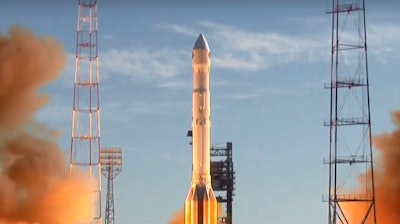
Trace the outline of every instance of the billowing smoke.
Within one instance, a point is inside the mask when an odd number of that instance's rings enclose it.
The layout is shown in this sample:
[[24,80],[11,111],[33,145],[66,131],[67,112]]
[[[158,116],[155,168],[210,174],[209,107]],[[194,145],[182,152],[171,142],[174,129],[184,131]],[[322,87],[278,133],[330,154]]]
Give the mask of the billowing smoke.
[[380,161],[378,161],[378,165],[375,173],[375,179],[377,211],[377,216],[379,223],[385,224],[400,223],[400,111],[397,111],[392,114],[392,119],[395,125],[395,129],[392,133],[388,133],[377,136],[373,139],[374,144],[380,153]]
[[[386,133],[373,137],[373,143],[378,152],[378,157],[375,157],[374,175],[375,185],[376,206],[377,222],[381,224],[387,224],[400,223],[400,111],[397,111],[392,114],[392,119],[396,129],[390,133]],[[366,207],[359,204],[357,206],[347,207],[351,213],[351,223],[360,223],[361,218],[366,214]],[[360,177],[361,178],[370,178],[370,172]]]
[[64,156],[56,142],[57,132],[35,121],[35,113],[48,102],[49,97],[40,92],[40,88],[55,80],[59,75],[65,64],[66,58],[62,45],[48,37],[36,37],[33,32],[17,27],[11,27],[7,36],[0,33],[0,224],[65,224],[76,223],[80,220],[87,220],[91,213],[92,201],[82,180],[69,178],[69,173]]

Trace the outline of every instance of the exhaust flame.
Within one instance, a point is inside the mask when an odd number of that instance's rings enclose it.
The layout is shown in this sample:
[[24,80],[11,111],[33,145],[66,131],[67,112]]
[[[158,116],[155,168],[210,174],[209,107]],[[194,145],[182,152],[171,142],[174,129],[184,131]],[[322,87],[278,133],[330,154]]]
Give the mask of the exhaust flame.
[[185,218],[185,214],[184,207],[181,208],[181,209],[176,212],[172,215],[171,220],[168,221],[168,224],[184,224]]
[[[168,222],[168,224],[185,224],[185,211],[183,206],[181,209],[173,213],[171,218]],[[224,209],[221,203],[218,203],[218,217],[226,216]]]
[[[386,133],[373,137],[373,144],[379,153],[377,159],[375,159],[374,177],[375,183],[376,209],[377,221],[381,224],[387,224],[400,223],[400,147],[400,111],[397,111],[392,114],[392,120],[395,125],[395,130],[390,133]],[[352,221],[349,223],[358,223],[362,215],[365,215],[360,211],[365,211],[365,208],[357,207],[349,207],[352,217]],[[370,172],[369,172],[359,178],[367,178]]]
[[34,118],[35,113],[48,102],[49,96],[39,92],[40,88],[57,78],[64,66],[66,59],[62,46],[49,37],[41,38],[35,36],[33,32],[17,27],[11,27],[8,36],[0,34],[0,224],[64,224],[75,223],[79,220],[89,220],[92,209],[92,201],[82,179],[70,179],[64,156],[56,142],[57,133],[47,127],[36,122]]

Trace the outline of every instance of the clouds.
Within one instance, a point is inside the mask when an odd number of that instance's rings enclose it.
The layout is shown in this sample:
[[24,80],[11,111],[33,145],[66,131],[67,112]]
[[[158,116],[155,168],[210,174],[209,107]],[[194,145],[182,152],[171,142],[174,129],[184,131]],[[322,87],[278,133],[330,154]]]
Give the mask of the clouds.
[[[330,25],[315,17],[303,17],[287,21],[293,24],[293,30],[286,28],[272,30],[231,25],[208,21],[204,21],[189,25],[183,21],[179,23],[161,23],[152,25],[152,29],[157,33],[166,33],[167,41],[152,43],[151,45],[132,43],[123,48],[105,47],[100,52],[100,68],[102,80],[121,75],[126,77],[134,83],[141,83],[146,82],[163,89],[182,89],[191,85],[187,75],[191,73],[190,50],[187,46],[195,40],[200,30],[205,33],[210,45],[212,53],[212,69],[230,73],[239,73],[249,75],[257,75],[258,73],[293,64],[299,64],[310,65],[318,63],[329,63],[330,57],[330,45],[331,35]],[[400,25],[377,20],[367,23],[369,54],[370,59],[375,59],[383,64],[397,57],[396,53],[400,47],[397,40],[400,39]],[[225,82],[225,86],[235,80],[214,80]],[[67,72],[73,74],[73,69],[69,68]],[[341,38],[345,38],[348,33],[344,32]],[[113,39],[111,35],[106,37],[109,39]],[[75,57],[72,53],[69,57]]]
[[386,23],[379,23],[367,25],[367,38],[369,49],[370,54],[383,64],[387,63],[388,60],[398,59],[399,57],[398,51],[400,50],[400,41],[399,43],[400,35],[400,25],[392,23],[384,22]]
[[277,65],[288,64],[295,61],[300,61],[305,63],[309,63],[321,60],[324,53],[325,42],[320,39],[311,39],[306,37],[276,32],[260,32],[250,31],[226,25],[205,22],[201,24],[210,29],[213,37],[217,45],[221,46],[220,52],[215,52],[214,65],[218,68],[230,69],[240,71],[254,71],[265,70]]
[[157,24],[153,26],[158,30],[162,29],[177,34],[175,39],[170,41],[170,46],[132,46],[123,49],[111,48],[106,49],[100,52],[101,73],[105,79],[111,75],[122,75],[130,77],[134,82],[143,81],[156,80],[159,87],[178,87],[182,86],[182,80],[175,80],[182,75],[190,72],[190,53],[191,49],[184,49],[180,43],[180,40],[189,40],[194,40],[199,32],[196,30],[204,30],[204,31],[212,49],[212,63],[213,69],[222,69],[239,72],[255,72],[265,70],[277,65],[284,65],[296,61],[311,63],[321,60],[327,60],[328,57],[321,57],[327,54],[325,38],[314,39],[275,32],[261,32],[246,30],[232,26],[210,22],[200,22],[195,27],[179,24]]
[[101,52],[101,59],[102,73],[106,75],[121,75],[130,76],[135,81],[144,80],[169,79],[181,74],[188,64],[184,59],[185,57],[183,53],[178,50],[167,48],[163,48],[155,50],[142,48],[136,48],[134,49],[112,49]]
[[[123,75],[129,77],[135,82],[155,81],[159,87],[168,88],[180,88],[186,84],[179,78],[190,71],[190,49],[182,48],[181,40],[194,40],[198,34],[198,30],[203,30],[212,50],[212,63],[213,69],[222,69],[227,71],[251,73],[268,70],[277,66],[284,66],[293,63],[302,63],[309,64],[321,62],[328,62],[330,58],[330,29],[322,25],[316,33],[316,25],[309,26],[310,21],[315,21],[315,18],[292,21],[299,31],[303,21],[304,32],[293,32],[289,30],[271,31],[265,30],[257,31],[240,27],[207,21],[200,22],[194,25],[184,25],[184,23],[158,24],[153,26],[156,31],[165,30],[176,34],[174,39],[169,41],[171,45],[161,46],[152,45],[148,46],[131,46],[122,49],[114,48],[106,48],[100,52],[101,73],[103,78],[107,78],[111,75]],[[376,22],[367,24],[370,55],[383,63],[391,58],[400,47],[397,41],[400,37],[400,25],[392,23],[383,23]],[[324,24],[318,20],[315,24]]]
[[197,30],[193,29],[183,25],[175,24],[157,24],[154,26],[160,29],[163,29],[170,30],[176,33],[182,34],[193,37],[194,40],[199,34]]
[[[265,70],[277,65],[288,64],[295,61],[299,61],[307,63],[312,63],[328,57],[320,57],[327,54],[325,39],[329,37],[328,33],[323,37],[310,38],[305,36],[298,36],[291,34],[287,34],[276,32],[260,32],[243,29],[228,25],[210,22],[200,22],[198,26],[200,26],[199,30],[205,30],[205,35],[209,40],[213,58],[212,63],[214,68],[231,70],[236,71],[256,71]],[[169,25],[159,26],[160,28],[167,29],[174,32],[192,37],[196,35],[192,27],[174,24]]]

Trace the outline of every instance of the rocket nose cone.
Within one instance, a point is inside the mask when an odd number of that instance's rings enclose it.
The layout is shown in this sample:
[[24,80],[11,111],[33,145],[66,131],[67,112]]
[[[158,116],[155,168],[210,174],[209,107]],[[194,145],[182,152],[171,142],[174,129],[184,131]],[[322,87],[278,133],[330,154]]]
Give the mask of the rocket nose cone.
[[209,47],[207,41],[203,35],[202,32],[197,39],[194,45],[193,50],[198,49],[209,50]]

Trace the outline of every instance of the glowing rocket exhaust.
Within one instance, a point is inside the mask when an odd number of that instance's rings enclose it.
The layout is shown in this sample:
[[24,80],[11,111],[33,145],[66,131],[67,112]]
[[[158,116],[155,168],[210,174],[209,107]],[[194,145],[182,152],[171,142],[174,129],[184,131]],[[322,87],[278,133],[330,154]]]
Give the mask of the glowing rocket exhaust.
[[211,127],[210,112],[210,86],[209,82],[210,78],[210,50],[207,41],[201,33],[194,45],[192,53],[193,86],[192,127],[192,142],[193,152],[192,180],[190,189],[185,202],[185,224],[217,224],[217,202],[214,193],[212,189],[210,171],[210,131]]

